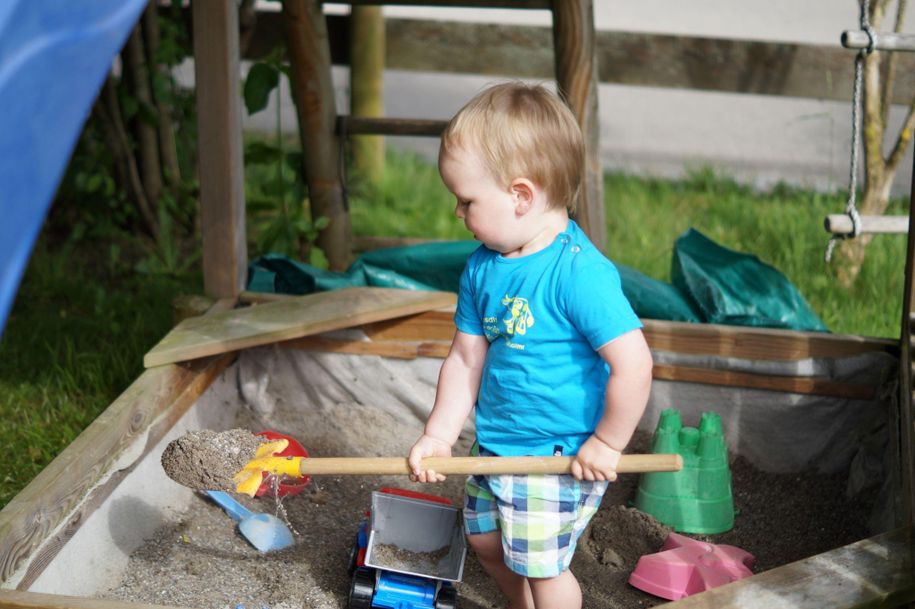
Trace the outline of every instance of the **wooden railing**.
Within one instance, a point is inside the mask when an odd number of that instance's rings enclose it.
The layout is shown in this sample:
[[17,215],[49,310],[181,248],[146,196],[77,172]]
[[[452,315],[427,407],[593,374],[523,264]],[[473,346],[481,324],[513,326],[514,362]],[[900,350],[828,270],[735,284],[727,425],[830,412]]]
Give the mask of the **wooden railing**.
[[[834,46],[614,31],[598,31],[596,40],[599,82],[604,83],[847,101],[851,100],[854,52],[841,48],[837,31]],[[391,69],[552,79],[554,73],[552,32],[549,27],[387,18],[386,23],[386,66]],[[280,13],[259,12],[243,55],[252,59],[261,57],[283,40]],[[349,33],[346,16],[328,15],[328,22],[333,64],[348,64]],[[915,86],[915,56],[899,56],[895,102],[908,104]],[[461,49],[473,49],[473,52],[457,52]]]

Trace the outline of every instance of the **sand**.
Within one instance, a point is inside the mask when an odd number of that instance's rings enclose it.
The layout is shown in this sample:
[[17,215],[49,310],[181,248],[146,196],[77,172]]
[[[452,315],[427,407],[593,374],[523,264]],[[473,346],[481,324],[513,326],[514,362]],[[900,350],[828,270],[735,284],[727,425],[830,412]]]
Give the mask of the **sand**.
[[213,490],[234,491],[233,475],[244,467],[255,455],[257,448],[264,440],[248,430],[238,428],[221,432],[209,430],[195,430],[170,442],[161,455],[162,468],[171,479],[182,485],[195,490]]
[[[345,606],[351,582],[348,567],[356,533],[371,503],[371,492],[385,486],[399,486],[443,495],[460,505],[464,477],[454,475],[439,485],[418,485],[401,476],[327,476],[313,479],[301,494],[284,498],[280,511],[272,498],[238,498],[254,510],[284,514],[296,535],[296,544],[288,550],[262,556],[239,535],[230,519],[203,495],[179,519],[166,526],[132,555],[126,576],[118,585],[100,596],[138,602],[211,608],[292,608],[337,609]],[[866,520],[870,505],[845,498],[846,475],[764,473],[741,458],[731,458],[736,517],[734,529],[721,535],[691,537],[738,546],[756,556],[756,573],[867,537]],[[665,601],[628,586],[627,579],[640,556],[658,551],[669,531],[655,519],[628,506],[638,485],[638,475],[624,475],[613,485],[580,543],[571,567],[582,585],[585,608],[607,609],[649,607]],[[268,423],[272,429],[296,437],[313,456],[403,456],[419,433],[419,427],[384,412],[353,403],[344,403],[311,412],[306,421],[301,412],[280,404]],[[466,609],[492,609],[506,607],[500,595],[470,552],[466,560],[463,581],[457,585],[459,607]],[[239,428],[260,431],[264,424],[243,413],[236,423]],[[628,452],[645,451],[649,437],[639,433]],[[454,454],[466,454],[468,441],[463,439]]]

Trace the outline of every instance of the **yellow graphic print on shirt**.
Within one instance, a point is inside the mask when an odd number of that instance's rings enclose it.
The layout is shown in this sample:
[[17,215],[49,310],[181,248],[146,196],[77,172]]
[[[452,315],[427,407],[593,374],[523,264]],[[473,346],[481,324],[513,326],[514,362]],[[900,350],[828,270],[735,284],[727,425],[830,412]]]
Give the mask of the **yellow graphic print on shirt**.
[[501,301],[503,305],[509,308],[510,316],[502,320],[506,327],[506,331],[508,335],[524,335],[529,327],[534,326],[534,318],[530,310],[528,302],[526,298],[516,297],[511,297],[507,295]]

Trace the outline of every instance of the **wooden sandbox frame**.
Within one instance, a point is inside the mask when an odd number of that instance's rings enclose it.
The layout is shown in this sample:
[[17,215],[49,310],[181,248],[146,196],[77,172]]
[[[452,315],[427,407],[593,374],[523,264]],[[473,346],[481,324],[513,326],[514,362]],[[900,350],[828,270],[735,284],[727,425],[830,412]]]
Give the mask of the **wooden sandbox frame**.
[[[780,360],[887,350],[900,358],[899,401],[893,420],[894,441],[890,444],[900,481],[898,529],[674,603],[677,607],[823,607],[898,606],[915,600],[915,565],[912,554],[912,353],[913,265],[915,244],[910,226],[902,323],[899,342],[860,337],[645,321],[650,346],[680,352]],[[34,580],[87,519],[235,359],[233,352],[147,370],[48,466],[0,512],[0,607],[23,609],[142,609],[153,605],[28,592],[29,582]],[[242,293],[246,261],[238,73],[238,24],[234,3],[227,0],[193,3],[199,108],[200,158],[205,287],[208,294],[222,299],[215,308],[226,309],[256,298]],[[595,133],[596,86],[593,77],[593,45],[592,0],[501,2],[501,6],[558,10],[566,34],[556,34],[559,75],[588,134]],[[320,336],[297,339],[298,348],[379,354],[391,357],[442,356],[452,332],[449,312],[435,311],[363,326],[371,341],[355,343]],[[830,395],[873,388],[762,374],[719,372],[709,368],[656,367],[655,377],[690,382]],[[499,6],[484,0],[466,0],[445,5]],[[582,224],[602,225],[599,218]],[[407,0],[389,3],[418,4]]]
[[[236,353],[225,353],[181,363],[150,367],[0,513],[0,573],[7,589],[0,589],[0,607],[42,609],[98,607],[102,609],[143,609],[149,605],[29,592],[29,587],[75,534],[221,374],[235,359]],[[823,607],[894,606],[915,599],[915,576],[911,553],[911,527],[903,527],[670,604],[679,607]],[[645,320],[645,331],[652,348],[690,353],[788,360],[894,351],[894,341],[791,331],[773,331]],[[432,310],[392,319],[356,325],[370,340],[351,341],[332,334],[311,335],[281,343],[284,348],[384,356],[397,358],[444,357],[454,330],[451,310]],[[864,385],[843,383],[820,383],[812,379],[756,374],[732,374],[708,369],[671,366],[656,370],[656,378],[719,385],[832,396],[875,389]],[[245,303],[280,300],[288,297],[243,293],[240,300]],[[229,309],[237,302],[231,299],[218,303],[214,309]]]

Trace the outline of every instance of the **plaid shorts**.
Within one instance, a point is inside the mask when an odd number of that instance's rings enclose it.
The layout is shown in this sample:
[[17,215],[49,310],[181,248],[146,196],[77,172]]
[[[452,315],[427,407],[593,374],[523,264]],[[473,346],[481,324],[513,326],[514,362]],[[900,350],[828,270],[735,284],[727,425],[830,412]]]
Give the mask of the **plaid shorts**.
[[495,475],[491,476],[469,476],[465,487],[464,520],[465,533],[473,535],[500,530],[505,564],[513,571],[523,576],[541,578],[557,576],[569,567],[579,538],[597,509],[608,486],[606,481],[579,481],[570,475]]

